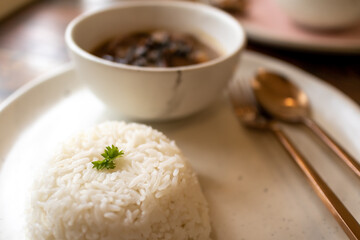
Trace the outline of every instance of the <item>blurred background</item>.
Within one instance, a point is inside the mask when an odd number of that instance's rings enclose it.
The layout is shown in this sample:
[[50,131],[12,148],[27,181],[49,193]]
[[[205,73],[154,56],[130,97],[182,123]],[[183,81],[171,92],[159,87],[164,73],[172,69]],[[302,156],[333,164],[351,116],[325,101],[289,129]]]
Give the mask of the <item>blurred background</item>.
[[[230,9],[231,14],[244,24],[246,30],[255,30],[249,34],[247,49],[275,57],[293,64],[324,80],[342,91],[359,104],[360,100],[360,26],[355,26],[354,30],[346,30],[329,32],[317,32],[313,30],[305,29],[282,22],[291,20],[283,16],[279,9],[274,10],[276,6],[268,0],[237,0],[242,9]],[[114,0],[0,0],[0,102],[21,86],[44,73],[52,70],[65,63],[70,61],[64,39],[64,33],[67,25],[71,20],[82,12],[107,6],[119,2]],[[341,50],[325,49],[318,49],[309,47],[297,46],[276,41],[276,37],[282,37],[283,42],[288,42],[285,31],[292,33],[290,28],[299,28],[298,35],[294,34],[296,41],[304,37],[305,41],[312,41],[309,36],[320,42],[338,38],[336,45]],[[262,36],[254,25],[262,25],[260,31],[273,34],[270,38],[275,36],[275,41]],[[269,14],[270,6],[273,10],[271,20],[257,21],[256,17]],[[347,48],[343,53],[340,47],[346,47],[346,44],[354,44],[358,49]],[[351,42],[342,41],[342,36],[351,37]],[[263,3],[264,7],[260,8]],[[351,34],[345,32],[350,31]]]

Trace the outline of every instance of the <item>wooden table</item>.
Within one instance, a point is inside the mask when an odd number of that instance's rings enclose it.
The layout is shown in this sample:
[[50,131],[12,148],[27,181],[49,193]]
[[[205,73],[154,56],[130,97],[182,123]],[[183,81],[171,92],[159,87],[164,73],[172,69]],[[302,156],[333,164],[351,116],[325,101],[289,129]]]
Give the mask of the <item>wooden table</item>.
[[[64,32],[67,24],[76,16],[87,9],[94,8],[104,5],[109,4],[112,0],[103,0],[99,1],[91,0],[42,0],[31,4],[23,8],[0,22],[0,101],[5,98],[22,85],[45,72],[49,71],[66,62],[70,61],[64,41]],[[263,46],[250,41],[247,48],[262,53],[287,61],[307,71],[329,83],[342,91],[349,96],[359,104],[360,102],[360,55],[345,55],[325,54],[295,51],[274,48],[270,46]]]

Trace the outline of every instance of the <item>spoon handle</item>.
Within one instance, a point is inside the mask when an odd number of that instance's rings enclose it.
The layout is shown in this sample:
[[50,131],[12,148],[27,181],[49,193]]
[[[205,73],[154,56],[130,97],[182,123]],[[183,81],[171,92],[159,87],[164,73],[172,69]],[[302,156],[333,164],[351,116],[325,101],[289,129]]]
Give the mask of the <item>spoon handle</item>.
[[352,171],[359,177],[360,177],[360,164],[343,148],[332,138],[319,126],[316,122],[309,118],[305,118],[303,122],[310,129],[332,150],[339,158],[343,160]]
[[277,125],[275,121],[270,124],[270,128],[280,142],[290,155],[306,176],[314,190],[318,195],[323,202],[330,211],[347,235],[351,240],[360,240],[360,225],[335,194],[328,186],[306,159],[302,155],[299,151],[291,141],[285,134]]

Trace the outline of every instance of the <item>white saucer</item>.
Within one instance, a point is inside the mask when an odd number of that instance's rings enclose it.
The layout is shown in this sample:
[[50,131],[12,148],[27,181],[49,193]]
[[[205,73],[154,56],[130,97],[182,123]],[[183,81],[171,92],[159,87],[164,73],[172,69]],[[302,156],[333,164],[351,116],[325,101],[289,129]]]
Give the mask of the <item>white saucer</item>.
[[287,17],[276,4],[275,0],[249,0],[248,7],[245,16],[236,16],[243,25],[250,39],[257,42],[279,47],[284,48],[288,48],[300,50],[306,50],[322,52],[343,53],[351,53],[353,54],[360,53],[360,23],[355,27],[335,32],[326,32],[312,31],[298,26]]

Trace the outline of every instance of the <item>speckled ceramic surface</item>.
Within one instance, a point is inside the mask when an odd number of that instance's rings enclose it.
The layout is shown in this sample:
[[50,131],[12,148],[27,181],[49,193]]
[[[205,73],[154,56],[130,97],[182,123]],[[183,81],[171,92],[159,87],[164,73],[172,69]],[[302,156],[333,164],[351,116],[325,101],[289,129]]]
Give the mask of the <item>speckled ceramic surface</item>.
[[[346,239],[346,236],[331,215],[316,196],[299,170],[271,134],[247,129],[241,126],[235,117],[225,94],[215,104],[201,113],[185,119],[164,123],[148,123],[153,127],[162,131],[170,138],[175,140],[197,171],[204,192],[209,202],[213,229],[213,240],[299,239],[318,240]],[[70,65],[33,82],[23,88],[6,100],[0,107],[0,239],[13,240],[25,239],[23,226],[25,221],[24,208],[27,197],[27,189],[38,165],[49,157],[58,143],[78,130],[106,120],[124,120],[121,116],[113,114],[76,80],[72,66]],[[358,140],[360,136],[360,111],[358,106],[335,89],[310,75],[277,60],[248,52],[243,55],[236,77],[248,78],[253,75],[255,69],[264,66],[280,71],[289,76],[309,94],[313,107],[314,119],[351,152],[355,156],[360,156],[360,146]],[[358,220],[360,220],[360,181],[330,152],[304,128],[293,126],[285,129],[300,149]]]

